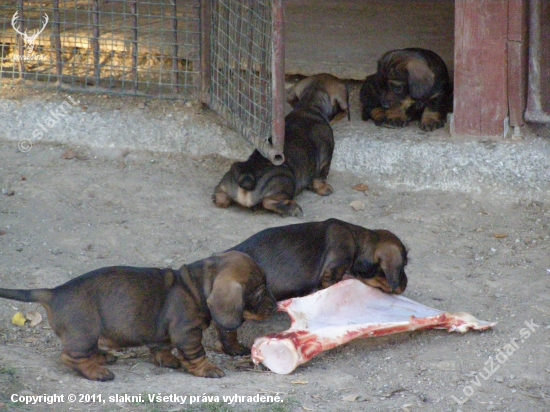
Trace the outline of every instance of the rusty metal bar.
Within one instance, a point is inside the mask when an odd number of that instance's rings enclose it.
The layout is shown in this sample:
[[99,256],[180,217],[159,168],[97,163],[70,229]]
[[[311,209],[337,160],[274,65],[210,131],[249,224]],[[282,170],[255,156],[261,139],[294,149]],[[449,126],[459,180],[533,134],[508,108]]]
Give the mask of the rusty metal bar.
[[285,97],[285,79],[284,75],[285,67],[284,18],[284,7],[283,0],[273,0],[272,7],[273,24],[272,39],[272,138],[272,147],[270,151],[270,160],[277,165],[284,163],[284,156],[283,152],[285,133],[284,107]]
[[90,40],[92,47],[94,67],[95,86],[98,87],[100,86],[101,73],[100,60],[100,49],[99,45],[100,29],[100,21],[99,4],[99,0],[94,0],[92,4],[92,20],[93,24],[92,37]]
[[130,2],[130,10],[133,17],[133,24],[132,31],[133,35],[132,44],[132,75],[134,83],[134,91],[138,91],[138,23],[137,2],[133,1],[135,2]]
[[[25,69],[25,65],[24,61],[25,57],[25,46],[23,37],[17,33],[17,38],[19,58],[19,66],[20,76],[19,74],[20,79],[24,79]],[[18,16],[20,23],[19,31],[24,32],[25,28],[24,13],[24,0],[17,0],[17,10]]]
[[172,18],[173,44],[172,70],[172,78],[173,90],[175,93],[179,93],[179,87],[178,64],[178,24],[177,7],[176,0],[171,0],[172,8]]
[[211,61],[211,41],[212,19],[212,0],[201,0],[200,5],[200,50],[201,82],[200,101],[206,105],[210,105],[211,101],[210,93],[211,89],[212,66]]
[[[271,33],[262,33],[261,40],[262,40],[261,45],[260,62],[269,62],[272,57],[270,52],[271,42]],[[271,67],[266,64],[260,64],[260,90],[269,90],[271,81]],[[262,93],[260,97],[260,107],[259,118],[268,118],[269,116],[272,99],[272,94]],[[270,19],[271,13],[271,9],[265,8],[263,18],[266,21]],[[271,129],[271,124],[269,126]]]
[[58,78],[58,83],[61,83],[62,79],[62,74],[63,68],[62,64],[61,41],[60,15],[59,4],[59,0],[53,0],[53,13],[52,36],[52,43],[55,47],[56,63],[56,71]]

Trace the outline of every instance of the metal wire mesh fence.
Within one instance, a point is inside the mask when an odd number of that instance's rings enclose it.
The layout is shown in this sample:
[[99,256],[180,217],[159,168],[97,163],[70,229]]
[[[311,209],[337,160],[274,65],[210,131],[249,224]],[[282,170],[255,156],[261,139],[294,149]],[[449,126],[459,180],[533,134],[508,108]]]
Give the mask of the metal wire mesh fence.
[[283,162],[284,126],[284,83],[283,0],[44,0],[38,1],[0,0],[0,84],[14,81],[26,86],[51,86],[73,90],[95,91],[104,93],[163,97],[203,101],[225,118],[266,157],[278,165]]
[[283,90],[284,79],[282,55],[277,53],[277,46],[283,43],[277,40],[282,36],[282,26],[277,26],[278,9],[282,12],[282,5],[281,1],[262,0],[258,1],[246,0],[220,0],[212,2],[211,18],[210,89],[210,106],[232,122],[233,126],[253,143],[256,148],[274,163],[279,164],[283,161],[282,151],[284,136],[283,96],[277,93]]
[[17,79],[25,79],[25,84],[40,85],[51,85],[73,89],[82,88],[116,94],[126,94],[199,100],[200,87],[200,0],[144,0],[136,1],[114,0],[78,0],[4,1],[0,2],[0,82],[8,82]]

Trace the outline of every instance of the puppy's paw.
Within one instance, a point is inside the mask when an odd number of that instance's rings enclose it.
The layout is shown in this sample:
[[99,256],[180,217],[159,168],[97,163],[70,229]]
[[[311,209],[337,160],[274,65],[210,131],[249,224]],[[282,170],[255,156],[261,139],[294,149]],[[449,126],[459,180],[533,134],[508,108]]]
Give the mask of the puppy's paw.
[[90,380],[105,382],[112,380],[116,377],[110,370],[90,361],[89,363],[83,364],[80,368],[76,368],[84,377]]
[[299,217],[303,216],[303,212],[301,208],[297,203],[293,201],[289,201],[289,203],[280,209],[279,210],[280,215],[283,217],[288,217],[290,216],[295,217]]
[[208,363],[198,374],[196,373],[192,373],[196,376],[198,376],[208,378],[221,378],[225,376],[225,374],[221,369],[216,366],[212,364]]
[[408,119],[398,118],[387,118],[384,124],[385,127],[394,128],[401,128],[407,126],[409,123]]
[[220,208],[227,208],[231,205],[232,201],[228,194],[225,192],[216,190],[213,195],[213,200],[216,206]]
[[177,357],[172,354],[170,350],[162,350],[158,351],[151,351],[153,356],[153,361],[155,365],[161,367],[165,367],[173,369],[177,369],[181,366],[181,362]]
[[108,365],[113,364],[117,362],[117,357],[114,355],[108,352],[100,351],[99,353],[93,356],[92,356],[91,360],[96,362],[97,364],[102,365]]
[[112,380],[116,377],[110,370],[97,363],[98,357],[101,359],[101,354],[95,354],[88,358],[74,358],[66,353],[62,353],[61,358],[62,362],[88,379],[96,381],[107,381]]
[[426,131],[433,131],[440,128],[444,127],[445,123],[446,122],[440,121],[442,122],[433,122],[421,123],[420,126],[421,130]]
[[432,131],[445,126],[445,120],[444,116],[437,112],[433,112],[427,109],[423,114],[421,119],[420,126],[421,130],[426,131]]
[[109,369],[101,367],[99,367],[99,369],[95,372],[94,377],[95,378],[90,378],[88,379],[104,382],[112,380],[114,380],[115,376]]
[[389,108],[386,112],[386,118],[384,124],[384,126],[392,128],[399,128],[407,126],[409,124],[410,118],[406,113],[407,105],[406,107],[406,102],[403,102],[401,106]]
[[224,372],[219,368],[208,361],[205,356],[201,358],[190,361],[183,359],[181,362],[184,367],[192,374],[199,377],[214,378],[220,378],[225,376]]
[[230,356],[245,356],[250,355],[251,352],[249,348],[243,345],[239,342],[237,342],[237,343],[230,346],[222,346],[222,349],[224,353]]
[[301,208],[294,200],[288,199],[280,200],[268,198],[264,198],[262,205],[265,209],[273,211],[279,214],[283,217],[293,216],[295,217],[299,217],[303,215],[303,212]]
[[331,185],[327,183],[324,179],[315,179],[312,184],[313,192],[314,190],[316,194],[323,196],[327,196],[333,193],[333,189]]
[[[372,110],[370,114],[370,118],[374,121],[375,125],[379,126],[383,125],[386,120],[386,113],[384,109],[380,108],[375,108],[377,109]],[[367,120],[364,117],[363,120]]]

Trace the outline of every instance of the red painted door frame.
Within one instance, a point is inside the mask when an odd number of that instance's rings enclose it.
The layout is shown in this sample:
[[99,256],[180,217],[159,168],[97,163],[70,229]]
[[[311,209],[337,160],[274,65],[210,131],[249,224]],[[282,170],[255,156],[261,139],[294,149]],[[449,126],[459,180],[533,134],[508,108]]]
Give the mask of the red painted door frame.
[[523,115],[526,103],[527,67],[527,34],[528,0],[455,0],[455,34],[454,123],[452,133],[458,135],[496,137],[504,137],[509,124],[514,127],[523,125]]

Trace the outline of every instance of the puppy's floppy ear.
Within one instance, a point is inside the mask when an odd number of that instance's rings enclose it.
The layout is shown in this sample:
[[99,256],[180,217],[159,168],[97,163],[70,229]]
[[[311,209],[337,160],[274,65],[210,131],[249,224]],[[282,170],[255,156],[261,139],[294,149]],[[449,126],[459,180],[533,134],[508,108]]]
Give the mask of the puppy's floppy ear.
[[305,89],[308,88],[314,79],[312,75],[311,77],[307,77],[295,83],[287,92],[287,96],[286,98],[288,103],[294,108],[302,97],[302,95]]
[[287,91],[286,100],[294,109],[299,100],[299,96],[298,98],[295,88],[295,86],[293,86]]
[[212,316],[216,323],[220,325],[223,329],[232,330],[236,329],[242,324],[244,307],[243,294],[243,288],[241,284],[233,279],[229,273],[220,273],[215,279],[213,285],[212,290],[207,299],[207,304],[210,310]]
[[374,255],[374,262],[380,266],[392,290],[395,290],[399,287],[402,269],[404,265],[400,249],[396,245],[389,243],[382,243],[376,248]]
[[435,76],[428,66],[425,61],[414,57],[409,59],[406,64],[406,68],[408,72],[408,82],[411,95],[414,99],[421,99],[427,96],[433,85]]

